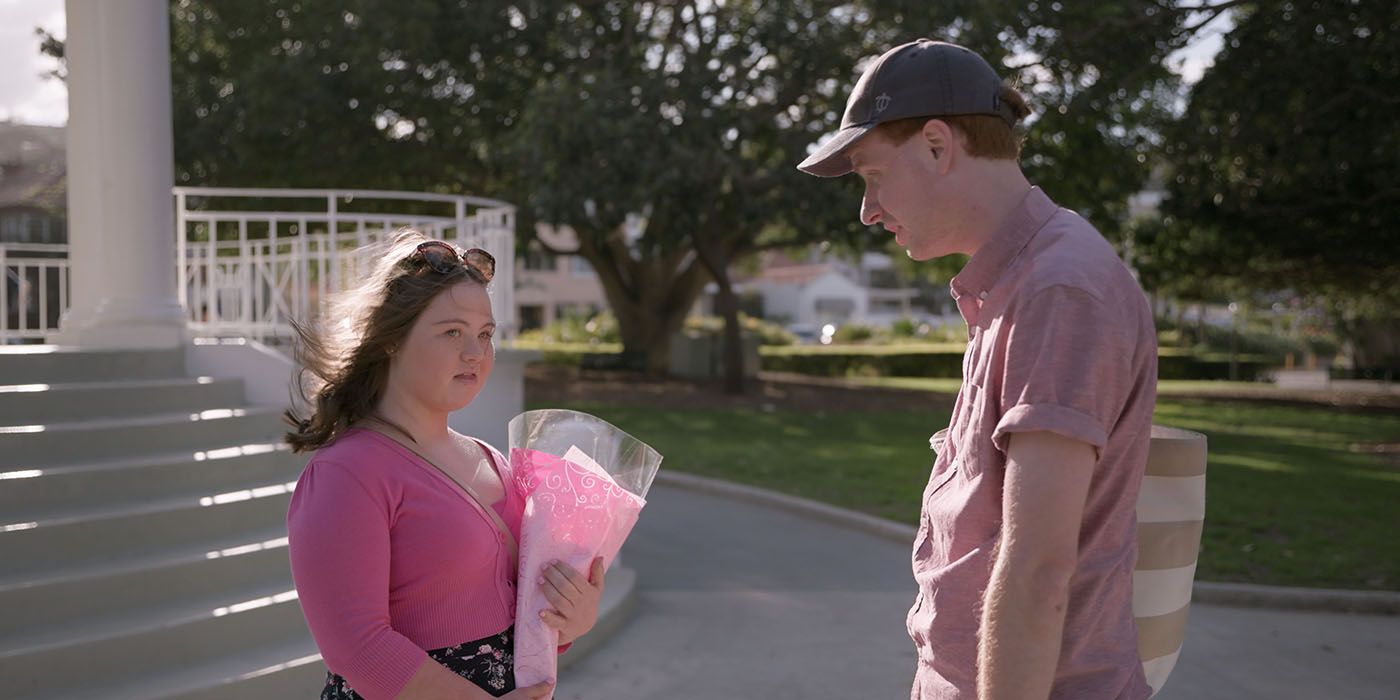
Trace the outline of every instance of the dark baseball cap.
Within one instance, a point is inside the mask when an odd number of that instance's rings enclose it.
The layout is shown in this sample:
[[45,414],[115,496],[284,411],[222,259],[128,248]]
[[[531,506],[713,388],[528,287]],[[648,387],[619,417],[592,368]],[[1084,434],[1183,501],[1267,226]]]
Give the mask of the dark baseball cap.
[[1001,80],[995,71],[981,56],[962,46],[928,39],[919,39],[891,49],[875,60],[860,77],[849,98],[839,131],[796,167],[804,172],[821,177],[837,177],[853,171],[846,151],[879,124],[904,118],[973,115],[999,116],[1013,127],[1017,119],[1014,109],[1000,99]]

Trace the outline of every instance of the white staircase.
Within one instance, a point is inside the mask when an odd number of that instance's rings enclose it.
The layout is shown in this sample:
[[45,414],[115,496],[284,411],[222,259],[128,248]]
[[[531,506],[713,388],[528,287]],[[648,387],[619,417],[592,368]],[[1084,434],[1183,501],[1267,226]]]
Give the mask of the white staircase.
[[284,518],[292,487],[304,461],[280,445],[280,410],[247,405],[241,382],[186,376],[184,351],[85,351],[0,345],[0,696],[9,700],[55,700],[65,698],[218,700],[317,697],[325,672],[303,621],[289,572]]

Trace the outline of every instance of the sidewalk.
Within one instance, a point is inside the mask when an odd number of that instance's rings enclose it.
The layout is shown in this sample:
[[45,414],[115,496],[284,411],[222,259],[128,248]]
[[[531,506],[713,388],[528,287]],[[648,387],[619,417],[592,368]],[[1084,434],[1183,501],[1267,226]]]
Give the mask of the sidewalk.
[[[909,549],[886,539],[785,512],[671,487],[657,486],[624,552],[628,566],[639,571],[640,593],[636,616],[608,643],[561,676],[559,700],[703,700],[748,699],[839,700],[907,697],[916,659],[904,629],[904,616],[914,596]],[[1330,699],[1366,700],[1397,697],[1393,671],[1400,648],[1400,618],[1372,617],[1239,609],[1194,605],[1184,656],[1160,697],[1164,700]]]

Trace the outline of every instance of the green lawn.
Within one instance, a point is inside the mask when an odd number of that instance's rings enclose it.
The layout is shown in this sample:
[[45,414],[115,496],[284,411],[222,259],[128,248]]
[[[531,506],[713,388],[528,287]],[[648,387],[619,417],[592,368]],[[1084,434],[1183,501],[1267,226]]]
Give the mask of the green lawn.
[[[1400,416],[1342,413],[1325,408],[1194,402],[1168,399],[1159,402],[1156,422],[1204,432],[1209,436],[1208,514],[1198,579],[1348,588],[1400,589],[1400,466],[1351,448],[1357,443],[1400,442]],[[831,412],[688,409],[659,410],[646,406],[576,403],[567,406],[600,415],[653,445],[666,456],[664,468],[697,473],[788,492],[912,524],[917,522],[918,502],[931,460],[926,437],[948,421],[947,412]]]

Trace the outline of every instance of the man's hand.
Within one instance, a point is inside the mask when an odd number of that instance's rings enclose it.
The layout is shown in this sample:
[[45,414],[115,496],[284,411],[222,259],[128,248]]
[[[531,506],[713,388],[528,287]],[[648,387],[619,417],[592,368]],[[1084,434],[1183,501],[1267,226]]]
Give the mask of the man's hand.
[[603,559],[599,557],[594,559],[588,579],[584,578],[577,570],[562,562],[554,562],[545,567],[539,582],[546,598],[555,609],[541,611],[541,618],[545,624],[559,632],[559,642],[561,646],[572,642],[591,630],[596,623],[599,605],[604,588],[604,575]]

